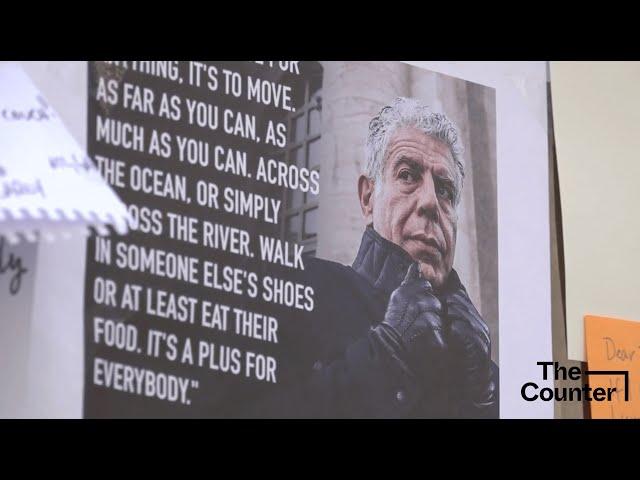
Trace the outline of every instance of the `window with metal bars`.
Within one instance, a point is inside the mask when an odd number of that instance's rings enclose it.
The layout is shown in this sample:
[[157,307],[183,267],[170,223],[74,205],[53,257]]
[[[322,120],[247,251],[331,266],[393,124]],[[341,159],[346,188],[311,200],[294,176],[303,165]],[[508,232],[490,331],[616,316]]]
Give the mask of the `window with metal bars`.
[[[295,111],[287,116],[288,136],[287,147],[278,154],[280,160],[297,166],[319,171],[321,166],[320,150],[322,103],[322,66],[317,62],[305,62],[307,75],[299,86],[300,92],[295,107]],[[281,234],[282,239],[303,245],[304,256],[315,256],[317,245],[317,238],[319,203],[318,195],[298,190],[285,189],[283,196],[283,210],[281,222],[282,227]]]

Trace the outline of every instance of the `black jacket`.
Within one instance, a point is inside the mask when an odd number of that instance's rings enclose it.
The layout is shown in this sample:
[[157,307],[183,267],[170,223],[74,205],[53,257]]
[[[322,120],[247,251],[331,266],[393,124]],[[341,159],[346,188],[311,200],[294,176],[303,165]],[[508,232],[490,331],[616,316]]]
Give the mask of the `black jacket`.
[[[400,285],[412,260],[402,248],[384,239],[370,227],[364,233],[358,254],[352,266],[346,266],[333,262],[313,258],[305,260],[305,268],[298,279],[313,287],[315,294],[315,309],[309,314],[298,313],[287,319],[279,319],[285,333],[280,342],[281,353],[278,360],[279,378],[277,385],[255,395],[242,409],[242,415],[262,417],[339,417],[362,418],[368,417],[399,418],[423,417],[432,418],[453,416],[448,399],[426,403],[425,388],[405,372],[372,337],[371,328],[383,320],[390,294]],[[443,289],[451,288],[461,280],[453,269]],[[493,374],[498,385],[498,367],[492,362]],[[498,417],[498,405],[489,413],[489,417]],[[465,417],[476,417],[473,411],[461,412]]]

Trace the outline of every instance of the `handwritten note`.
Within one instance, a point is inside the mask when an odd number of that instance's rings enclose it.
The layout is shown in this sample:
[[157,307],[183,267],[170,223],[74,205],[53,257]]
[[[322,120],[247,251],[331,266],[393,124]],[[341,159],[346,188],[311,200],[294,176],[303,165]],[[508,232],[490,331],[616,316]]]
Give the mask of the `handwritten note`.
[[23,264],[22,258],[14,252],[8,251],[8,247],[5,251],[5,239],[0,236],[0,275],[7,275],[9,278],[9,284],[8,289],[10,294],[15,295],[19,293],[22,282],[22,276],[28,272],[28,270]]
[[103,231],[105,225],[110,225],[122,233],[126,233],[128,216],[126,207],[102,177],[92,161],[69,133],[58,115],[23,70],[16,64],[2,64],[0,68],[0,234],[11,240],[20,234],[32,235],[38,232],[53,233],[82,231],[77,227],[94,226]]
[[640,322],[629,321],[605,317],[593,316],[584,316],[585,328],[586,352],[589,373],[588,382],[591,387],[617,388],[610,401],[592,402],[590,406],[592,418],[624,419],[631,418],[640,418]]

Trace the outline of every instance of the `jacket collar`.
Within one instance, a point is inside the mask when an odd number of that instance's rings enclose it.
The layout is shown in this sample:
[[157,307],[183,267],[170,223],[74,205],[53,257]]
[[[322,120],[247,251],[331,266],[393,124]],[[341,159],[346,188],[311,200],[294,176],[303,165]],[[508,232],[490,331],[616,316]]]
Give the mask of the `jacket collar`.
[[368,280],[374,287],[382,290],[390,295],[401,283],[412,261],[411,257],[404,249],[380,236],[372,227],[368,226],[364,232],[358,253],[352,265],[353,269]]
[[[358,253],[352,265],[353,269],[368,280],[374,287],[389,295],[401,284],[409,267],[413,261],[411,257],[404,249],[381,236],[369,225],[364,232]],[[441,292],[456,288],[461,283],[457,274],[453,268]]]

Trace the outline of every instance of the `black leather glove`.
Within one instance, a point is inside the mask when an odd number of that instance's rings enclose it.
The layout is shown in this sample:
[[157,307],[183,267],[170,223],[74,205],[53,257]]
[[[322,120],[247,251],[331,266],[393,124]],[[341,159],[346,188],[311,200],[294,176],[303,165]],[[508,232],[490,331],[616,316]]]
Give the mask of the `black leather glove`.
[[440,300],[434,295],[431,283],[421,275],[418,263],[414,262],[410,266],[402,283],[391,295],[383,322],[374,328],[374,332],[379,338],[394,358],[401,363],[410,374],[418,377],[423,385],[432,390],[437,389],[442,383],[447,361],[446,352],[446,334],[442,318],[442,306]]
[[458,400],[457,405],[458,411],[456,416],[466,416],[483,417],[486,412],[493,411],[497,406],[496,383],[497,379],[493,378],[491,366],[491,342],[488,328],[470,299],[464,287],[460,284],[453,291],[446,294],[443,299],[446,311],[445,315],[450,323],[450,333],[448,339],[452,364],[452,379],[454,395]]

